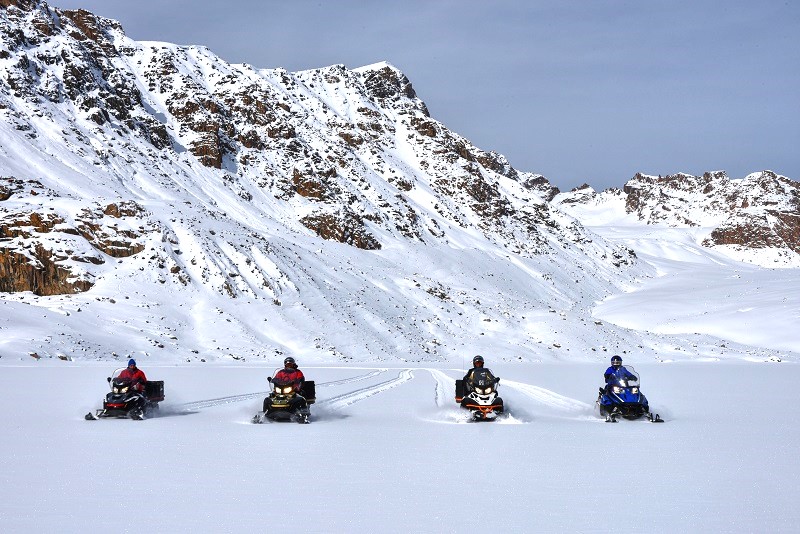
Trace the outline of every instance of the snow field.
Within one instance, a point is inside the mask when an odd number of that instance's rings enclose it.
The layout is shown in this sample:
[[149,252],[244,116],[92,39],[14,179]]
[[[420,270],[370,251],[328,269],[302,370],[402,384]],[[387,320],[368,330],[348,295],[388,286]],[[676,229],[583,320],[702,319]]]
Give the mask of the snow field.
[[635,531],[792,532],[800,515],[796,509],[799,440],[796,384],[800,374],[797,364],[701,363],[639,364],[631,357],[652,407],[668,421],[664,425],[623,421],[613,426],[593,417],[592,407],[604,367],[585,364],[511,364],[490,366],[501,379],[500,392],[513,416],[505,422],[459,424],[452,383],[464,370],[419,368],[307,367],[303,371],[318,384],[311,425],[248,423],[259,408],[273,369],[263,366],[141,365],[151,379],[165,381],[167,399],[162,404],[162,416],[141,422],[125,420],[83,421],[83,414],[98,407],[113,365],[43,361],[0,366],[0,423],[6,431],[0,443],[0,470],[4,482],[0,500],[0,529],[4,532],[56,531],[87,532],[118,526],[121,531],[138,531],[141,524],[128,521],[132,514],[162,532],[260,531],[280,527],[279,520],[290,509],[304,532],[464,532],[482,509],[496,531],[610,531],[619,527],[620,512]]

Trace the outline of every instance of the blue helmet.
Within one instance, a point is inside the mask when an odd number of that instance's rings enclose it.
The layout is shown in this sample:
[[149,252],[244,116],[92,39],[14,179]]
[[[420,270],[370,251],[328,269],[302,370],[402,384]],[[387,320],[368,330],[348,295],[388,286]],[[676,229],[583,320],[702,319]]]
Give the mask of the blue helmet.
[[618,367],[622,365],[622,359],[620,356],[616,355],[611,358],[611,365],[615,367]]
[[128,367],[132,366],[136,367],[136,361],[134,359],[130,359],[128,363]]

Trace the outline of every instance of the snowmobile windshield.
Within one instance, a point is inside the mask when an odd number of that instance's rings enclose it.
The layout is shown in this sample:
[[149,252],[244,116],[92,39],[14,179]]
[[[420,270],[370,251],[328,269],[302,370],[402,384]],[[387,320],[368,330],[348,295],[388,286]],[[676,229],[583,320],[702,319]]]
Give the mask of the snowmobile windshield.
[[111,384],[111,388],[112,392],[116,394],[127,393],[132,383],[131,379],[117,377],[112,380]]
[[119,368],[114,370],[111,376],[112,381],[116,379],[126,368]]
[[616,369],[609,380],[609,384],[622,387],[639,387],[639,376],[632,366],[622,366]]
[[490,387],[494,386],[496,380],[494,376],[489,369],[475,369],[472,376],[472,385],[476,388],[481,388]]
[[275,393],[281,395],[288,395],[294,391],[295,381],[279,380],[273,380],[272,383]]

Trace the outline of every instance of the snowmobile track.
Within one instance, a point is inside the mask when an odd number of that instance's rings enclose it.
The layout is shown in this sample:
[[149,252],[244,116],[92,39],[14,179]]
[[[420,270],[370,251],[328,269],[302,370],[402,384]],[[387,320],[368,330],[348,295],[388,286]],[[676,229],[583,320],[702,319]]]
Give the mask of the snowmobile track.
[[395,387],[412,379],[414,375],[410,369],[405,369],[400,371],[397,377],[374,385],[336,396],[317,402],[316,405],[334,410],[339,410],[368,398],[382,392]]
[[257,392],[218,398],[185,403],[175,407],[176,410],[185,411],[191,411],[243,401],[265,396],[269,394],[269,391],[264,391],[260,392]]
[[[270,394],[269,390],[251,393],[224,397],[185,403],[177,406],[174,408],[179,411],[193,411],[228,404],[264,397]],[[317,387],[323,387],[339,385],[368,379],[381,374],[388,369],[380,369],[371,372],[344,379],[316,384]]]
[[542,404],[562,411],[580,414],[591,413],[593,409],[593,405],[568,397],[559,394],[541,387],[514,381],[504,380],[500,383],[521,392],[530,398]]
[[387,369],[379,369],[365,374],[343,379],[327,382],[321,383],[317,383],[315,387],[324,387],[340,385],[350,383],[367,379],[377,376],[389,370]]
[[[442,408],[454,405],[455,401],[454,388],[455,380],[443,372],[436,369],[427,369],[436,381],[435,400],[438,407]],[[448,390],[452,393],[452,398],[448,398]]]

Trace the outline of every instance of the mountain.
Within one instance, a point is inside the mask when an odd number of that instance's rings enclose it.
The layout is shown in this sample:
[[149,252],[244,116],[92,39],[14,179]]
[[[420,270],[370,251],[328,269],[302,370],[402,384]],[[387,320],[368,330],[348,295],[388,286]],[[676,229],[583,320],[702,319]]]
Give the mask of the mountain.
[[800,267],[800,183],[768,170],[752,174],[742,179],[730,179],[724,171],[708,172],[698,177],[683,173],[665,176],[650,176],[639,173],[626,183],[622,190],[610,189],[599,193],[587,186],[560,195],[553,201],[557,206],[585,222],[582,212],[585,208],[596,211],[599,206],[612,207],[620,219],[627,216],[648,225],[666,225],[671,227],[702,228],[697,241],[702,245],[738,260],[766,267]]
[[[608,352],[643,351],[657,360],[665,339],[699,353],[717,351],[718,339],[655,335],[605,323],[591,316],[595,304],[658,274],[624,243],[603,238],[554,204],[558,191],[541,175],[518,171],[500,154],[480,149],[433,118],[405,74],[387,62],[351,69],[341,65],[294,73],[229,64],[205,48],[129,40],[119,23],[84,11],[57,10],[38,0],[0,0],[0,323],[4,336],[2,353],[66,359],[125,358],[128,354],[163,361],[272,360],[286,353],[316,361],[457,361],[479,352],[506,361],[534,361],[565,358],[606,359]],[[728,352],[747,355],[751,348],[732,344]]]

